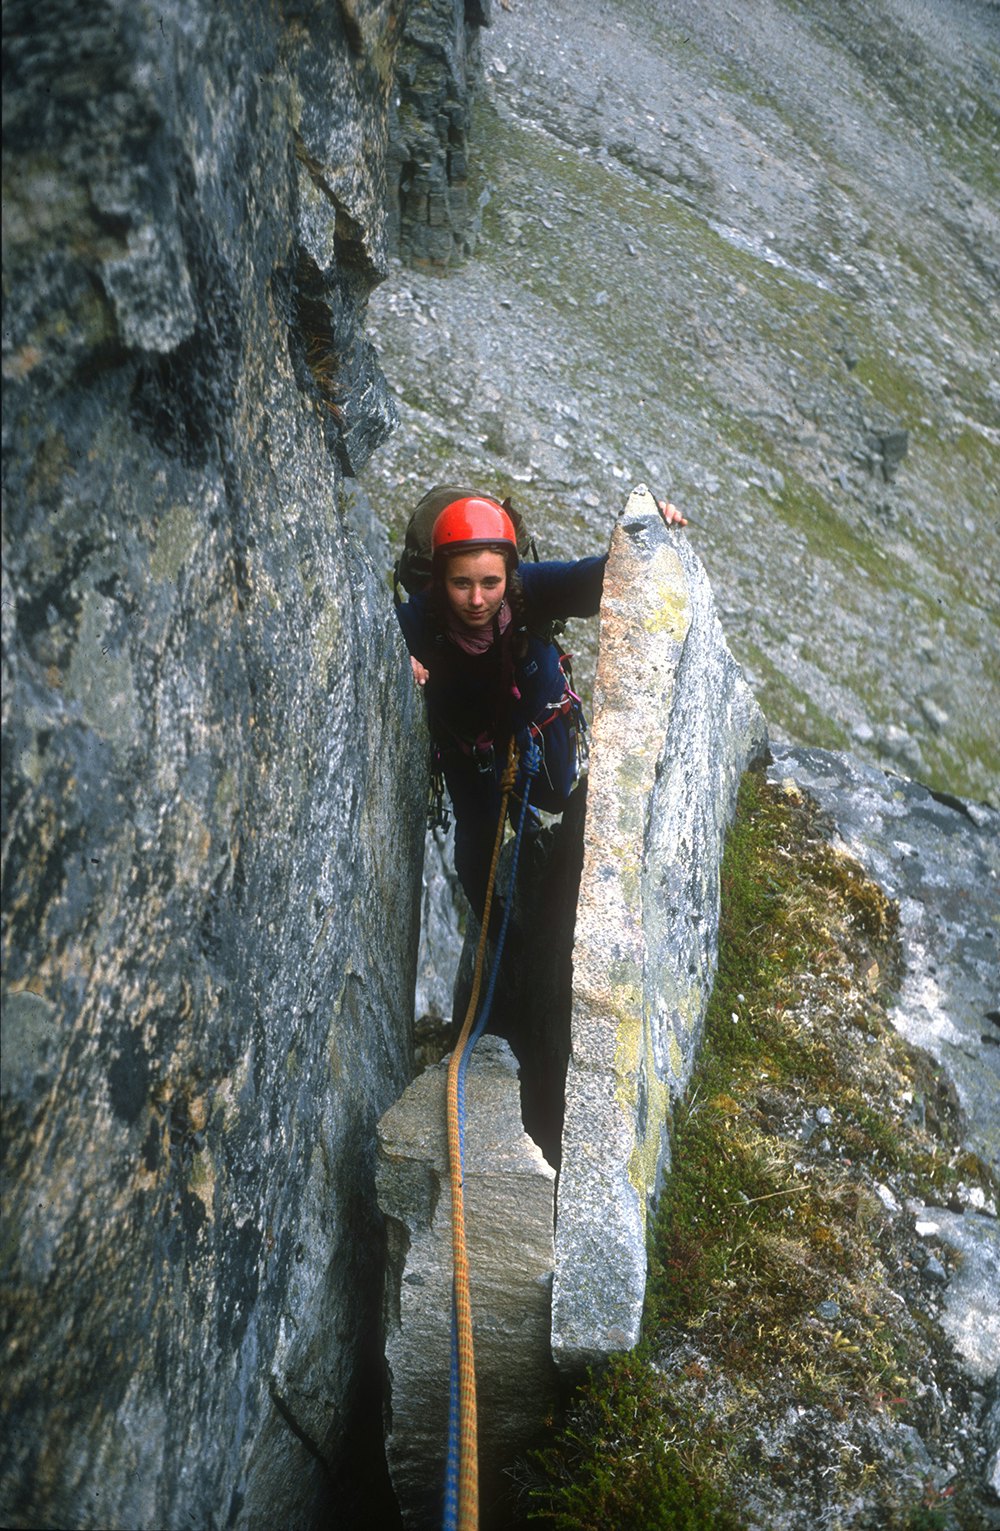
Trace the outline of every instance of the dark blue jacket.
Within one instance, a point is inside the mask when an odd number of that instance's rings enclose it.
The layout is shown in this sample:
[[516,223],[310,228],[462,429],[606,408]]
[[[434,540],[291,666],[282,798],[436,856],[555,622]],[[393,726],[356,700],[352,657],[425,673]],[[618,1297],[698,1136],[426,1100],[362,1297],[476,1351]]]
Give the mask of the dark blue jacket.
[[[434,630],[426,592],[417,593],[396,611],[410,653],[426,666],[430,674],[424,692],[431,734],[444,754],[445,764],[461,764],[454,756],[468,753],[477,740],[504,746],[512,731],[521,743],[529,725],[549,718],[548,705],[561,702],[567,688],[556,645],[537,634],[554,621],[594,615],[599,610],[607,555],[570,562],[524,563],[519,569],[524,596],[527,652],[518,658],[512,653],[516,636],[512,629],[484,655],[469,655]],[[553,725],[548,734],[546,754],[552,756],[551,776],[563,778],[561,790],[568,794],[575,757],[566,728]]]

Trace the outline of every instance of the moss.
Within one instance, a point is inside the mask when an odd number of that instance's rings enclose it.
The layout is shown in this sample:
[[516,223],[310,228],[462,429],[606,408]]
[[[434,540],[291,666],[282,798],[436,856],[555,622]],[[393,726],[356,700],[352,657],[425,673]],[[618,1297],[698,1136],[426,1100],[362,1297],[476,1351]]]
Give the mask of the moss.
[[551,1489],[538,1497],[548,1501],[545,1511],[532,1517],[562,1531],[654,1531],[667,1526],[677,1531],[735,1531],[740,1521],[711,1482],[705,1468],[720,1454],[715,1431],[692,1435],[692,1422],[672,1406],[661,1378],[642,1356],[625,1356],[614,1361],[600,1379],[586,1390],[573,1420],[561,1439],[558,1454],[550,1453],[542,1459],[553,1480]]
[[872,399],[885,407],[897,419],[908,422],[929,409],[930,401],[916,373],[911,369],[887,356],[883,350],[873,350],[860,355],[854,375],[855,382],[862,384]]
[[[902,1321],[897,1298],[887,1291],[888,1271],[900,1261],[874,1181],[891,1178],[898,1193],[940,1195],[963,1177],[995,1190],[985,1166],[957,1146],[958,1113],[930,1060],[901,1041],[886,1012],[899,967],[896,907],[851,859],[832,848],[819,810],[793,786],[777,787],[751,772],[744,780],[723,863],[719,964],[699,1064],[672,1124],[673,1165],[649,1234],[649,1271],[642,1341],[635,1352],[590,1377],[571,1403],[568,1422],[535,1461],[534,1518],[557,1528],[738,1525],[748,1485],[768,1479],[777,1493],[815,1465],[782,1452],[761,1457],[758,1435],[793,1409],[819,1408],[832,1426],[854,1414],[891,1416],[926,1432],[937,1429],[922,1377],[940,1366],[943,1343],[933,1320]],[[834,1463],[825,1494],[857,1494],[884,1513],[885,1527],[921,1526],[926,1505],[898,1502],[898,1481],[851,1449]],[[836,1324],[816,1315],[820,1304],[835,1298]],[[922,1125],[910,1108],[920,1099]]]

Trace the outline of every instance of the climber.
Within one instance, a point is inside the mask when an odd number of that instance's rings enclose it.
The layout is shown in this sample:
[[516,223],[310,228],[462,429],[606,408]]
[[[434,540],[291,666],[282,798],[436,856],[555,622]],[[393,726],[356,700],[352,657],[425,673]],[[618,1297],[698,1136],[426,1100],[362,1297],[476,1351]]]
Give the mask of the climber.
[[[437,768],[444,777],[455,816],[455,870],[477,917],[481,917],[501,798],[500,782],[512,735],[521,749],[533,737],[542,751],[542,767],[530,793],[533,807],[560,813],[575,785],[582,714],[568,675],[566,658],[554,642],[539,635],[556,620],[595,615],[600,605],[607,554],[569,562],[520,563],[514,526],[505,508],[492,497],[466,494],[446,505],[433,523],[431,584],[396,607],[416,682],[423,690]],[[667,526],[686,526],[686,518],[668,501],[656,501]]]

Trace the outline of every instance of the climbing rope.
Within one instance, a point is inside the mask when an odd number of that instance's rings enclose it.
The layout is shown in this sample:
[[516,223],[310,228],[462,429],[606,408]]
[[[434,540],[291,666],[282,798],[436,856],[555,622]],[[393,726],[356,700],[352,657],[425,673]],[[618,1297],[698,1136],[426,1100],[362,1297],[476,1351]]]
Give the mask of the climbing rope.
[[521,806],[515,837],[507,897],[486,992],[481,1009],[479,1003],[492,902],[509,801],[517,775],[515,747],[512,740],[501,785],[502,799],[489,875],[470,998],[462,1029],[449,1063],[446,1101],[452,1213],[453,1285],[449,1425],[443,1531],[475,1531],[478,1526],[478,1445],[476,1388],[468,1256],[464,1215],[463,1150],[465,1115],[464,1084],[468,1059],[488,1022],[510,917],[518,857],[526,820],[531,783],[541,764],[541,754],[534,742],[529,743],[521,763]]

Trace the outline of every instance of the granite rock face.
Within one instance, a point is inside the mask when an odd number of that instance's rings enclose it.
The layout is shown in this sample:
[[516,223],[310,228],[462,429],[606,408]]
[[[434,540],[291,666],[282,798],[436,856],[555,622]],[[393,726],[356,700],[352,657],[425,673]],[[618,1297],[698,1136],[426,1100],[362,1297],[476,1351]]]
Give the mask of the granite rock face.
[[361,326],[367,294],[385,268],[384,163],[396,5],[104,4],[5,7],[3,707],[4,1392],[0,1433],[0,1502],[4,1523],[147,1527],[306,1525],[331,1498],[350,1507],[358,1473],[355,1422],[378,1437],[375,1345],[382,1234],[374,1202],[374,1122],[408,1082],[425,785],[412,761],[420,722],[384,582],[343,511],[343,480],[386,434],[393,408]]
[[424,856],[421,931],[414,1008],[418,1023],[424,1019],[444,1024],[451,1015],[454,972],[462,946],[458,909],[464,899],[454,871],[454,829],[450,826],[447,831],[438,828],[427,833]]
[[666,531],[648,490],[634,490],[613,535],[602,605],[583,864],[573,954],[573,1002],[558,1201],[552,1343],[556,1360],[569,1371],[636,1342],[645,1287],[647,1208],[669,1163],[667,1119],[670,1100],[683,1090],[693,1064],[716,962],[721,849],[742,772],[766,747],[765,722],[722,636],[704,569],[681,535]]
[[[531,1442],[556,1403],[556,1375],[549,1351],[555,1172],[522,1128],[515,1059],[503,1039],[482,1037],[468,1064],[463,1162],[479,1416],[479,1459],[483,1524],[504,1525],[504,1471]],[[445,1106],[447,1063],[426,1069],[379,1123],[378,1195],[389,1229],[389,1262],[386,1285],[386,1355],[390,1376],[387,1445],[389,1467],[405,1525],[417,1531],[440,1523],[447,1439],[452,1277],[452,1236]]]
[[396,63],[396,88],[390,122],[391,140],[388,175],[391,201],[390,238],[393,250],[410,264],[443,267],[455,264],[472,251],[477,210],[469,204],[468,170],[471,97],[479,72],[479,29],[490,25],[491,0],[410,0]]

